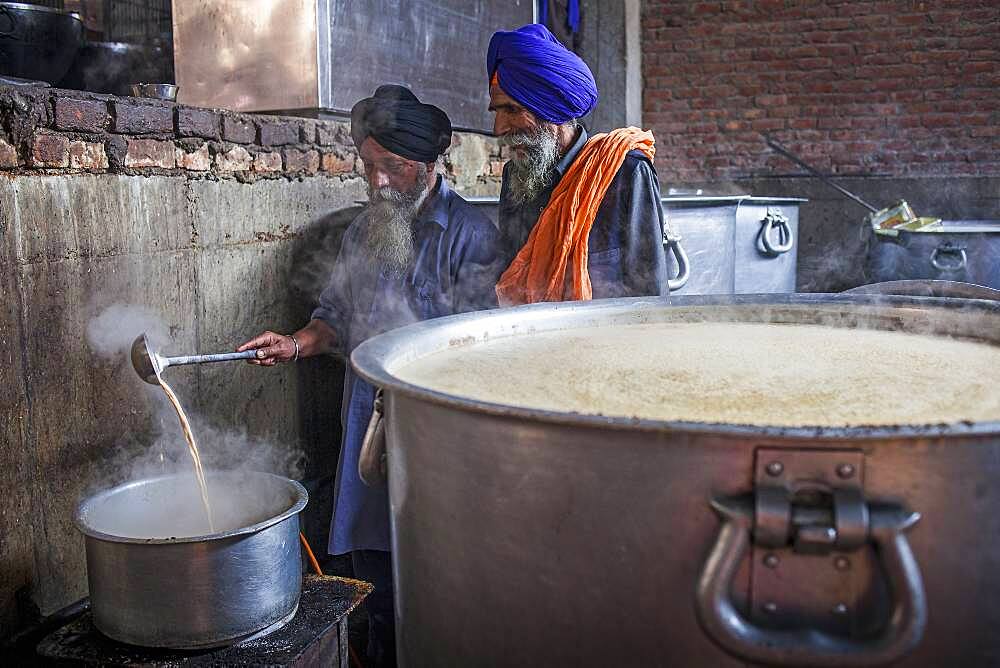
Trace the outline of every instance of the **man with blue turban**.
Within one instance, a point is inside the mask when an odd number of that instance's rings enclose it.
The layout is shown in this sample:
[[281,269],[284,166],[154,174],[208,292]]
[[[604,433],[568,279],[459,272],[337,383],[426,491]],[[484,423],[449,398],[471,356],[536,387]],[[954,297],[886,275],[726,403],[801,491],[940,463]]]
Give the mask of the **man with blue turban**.
[[489,44],[486,72],[490,81],[490,109],[495,115],[494,132],[511,155],[503,174],[500,201],[501,254],[508,267],[496,288],[501,305],[610,297],[667,294],[668,287],[658,180],[652,162],[654,152],[652,135],[636,128],[624,128],[591,137],[579,121],[597,105],[598,90],[592,73],[584,61],[560,43],[544,25],[530,24],[513,31],[496,31]]

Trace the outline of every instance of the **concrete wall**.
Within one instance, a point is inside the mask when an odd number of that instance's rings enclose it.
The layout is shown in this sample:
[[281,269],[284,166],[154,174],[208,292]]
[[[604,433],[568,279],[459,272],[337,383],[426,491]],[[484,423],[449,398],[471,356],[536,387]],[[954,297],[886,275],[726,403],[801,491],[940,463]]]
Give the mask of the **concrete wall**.
[[577,53],[591,68],[598,86],[600,97],[597,107],[583,121],[590,131],[601,132],[625,125],[626,67],[625,3],[596,0],[580,0],[581,23],[579,32],[573,36],[566,26],[566,4],[561,2],[549,2],[549,15],[547,25],[562,42]]
[[[86,595],[82,542],[71,522],[80,495],[119,472],[115,468],[150,445],[162,393],[140,381],[124,358],[110,362],[93,354],[84,336],[89,319],[114,301],[145,306],[161,314],[173,335],[174,353],[227,350],[263,328],[292,331],[305,322],[305,305],[292,301],[289,278],[299,237],[331,211],[350,208],[363,194],[360,180],[334,190],[327,181],[261,181],[253,185],[162,176],[24,176],[2,183],[4,280],[2,385],[5,406],[0,467],[7,496],[3,504],[2,578],[4,625],[12,624],[11,591],[25,586],[43,614]],[[330,361],[322,360],[265,370],[241,364],[169,370],[169,379],[192,413],[221,428],[233,427],[288,448],[303,448],[309,459],[307,478],[331,475],[338,451],[339,376]],[[327,518],[316,512],[306,515],[311,534],[321,538]],[[325,412],[327,430],[320,434],[311,411]],[[211,457],[212,442],[205,442],[206,457]]]
[[[341,234],[367,195],[344,124],[233,114],[44,89],[0,89],[0,491],[0,641],[37,614],[48,614],[86,595],[84,543],[71,521],[80,496],[130,475],[163,433],[183,450],[174,417],[167,413],[161,391],[139,380],[123,354],[109,360],[92,352],[85,335],[89,321],[114,302],[142,306],[159,314],[169,329],[173,354],[225,351],[264,329],[291,332],[306,322],[338,249]],[[167,377],[201,430],[203,455],[210,464],[243,440],[274,444],[273,466],[304,455],[301,478],[312,483],[310,504],[303,516],[305,530],[318,554],[325,552],[331,486],[339,449],[343,361],[316,357],[269,370],[238,363],[169,369]],[[495,141],[476,135],[457,135],[441,169],[466,194],[496,194],[502,165]]]

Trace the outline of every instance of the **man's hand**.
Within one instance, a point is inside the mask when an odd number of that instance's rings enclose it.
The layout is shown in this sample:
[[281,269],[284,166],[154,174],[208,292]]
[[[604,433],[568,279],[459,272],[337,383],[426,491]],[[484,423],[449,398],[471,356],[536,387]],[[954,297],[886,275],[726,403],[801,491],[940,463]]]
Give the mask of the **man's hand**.
[[240,352],[253,349],[257,350],[257,358],[247,360],[250,364],[266,366],[273,366],[279,363],[288,362],[294,359],[296,355],[296,348],[295,344],[290,336],[276,333],[271,331],[266,331],[239,346],[236,350]]

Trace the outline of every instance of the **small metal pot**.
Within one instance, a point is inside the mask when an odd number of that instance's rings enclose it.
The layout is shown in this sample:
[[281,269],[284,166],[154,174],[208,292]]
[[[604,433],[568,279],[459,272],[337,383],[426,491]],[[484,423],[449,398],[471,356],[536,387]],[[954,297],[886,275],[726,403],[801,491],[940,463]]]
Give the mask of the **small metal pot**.
[[0,2],[0,74],[27,79],[38,80],[55,84],[63,78],[72,64],[83,42],[83,24],[78,14],[32,4],[11,2]]
[[208,535],[184,536],[183,526],[173,538],[155,525],[171,526],[178,503],[182,511],[199,510],[200,496],[192,475],[172,475],[131,482],[96,494],[81,503],[74,521],[85,536],[89,588],[95,627],[114,640],[141,646],[186,649],[226,645],[281,626],[293,617],[297,609],[302,581],[298,513],[307,505],[307,492],[298,482],[266,473],[213,473],[206,478],[213,507],[247,520],[240,527]]

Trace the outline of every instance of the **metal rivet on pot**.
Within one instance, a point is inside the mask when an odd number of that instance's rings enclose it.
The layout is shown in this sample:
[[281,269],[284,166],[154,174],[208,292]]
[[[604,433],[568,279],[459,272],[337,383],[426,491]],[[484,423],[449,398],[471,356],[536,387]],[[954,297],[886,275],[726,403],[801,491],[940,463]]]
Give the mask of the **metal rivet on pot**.
[[776,604],[772,602],[768,602],[763,605],[763,610],[768,613],[772,614],[776,613],[778,608]]
[[855,472],[855,467],[851,464],[845,463],[839,465],[836,470],[837,474],[840,478],[845,479],[849,478],[853,476]]
[[771,476],[778,476],[782,474],[784,467],[782,463],[777,461],[767,463],[766,468],[767,474]]
[[843,615],[847,614],[848,610],[847,605],[843,603],[839,603],[834,606],[832,610],[833,614],[838,615]]
[[847,557],[843,556],[839,556],[834,559],[834,565],[836,569],[840,571],[844,571],[849,570],[851,566],[850,561]]
[[766,567],[774,569],[778,566],[780,561],[778,556],[772,553],[768,553],[764,558],[763,562]]

